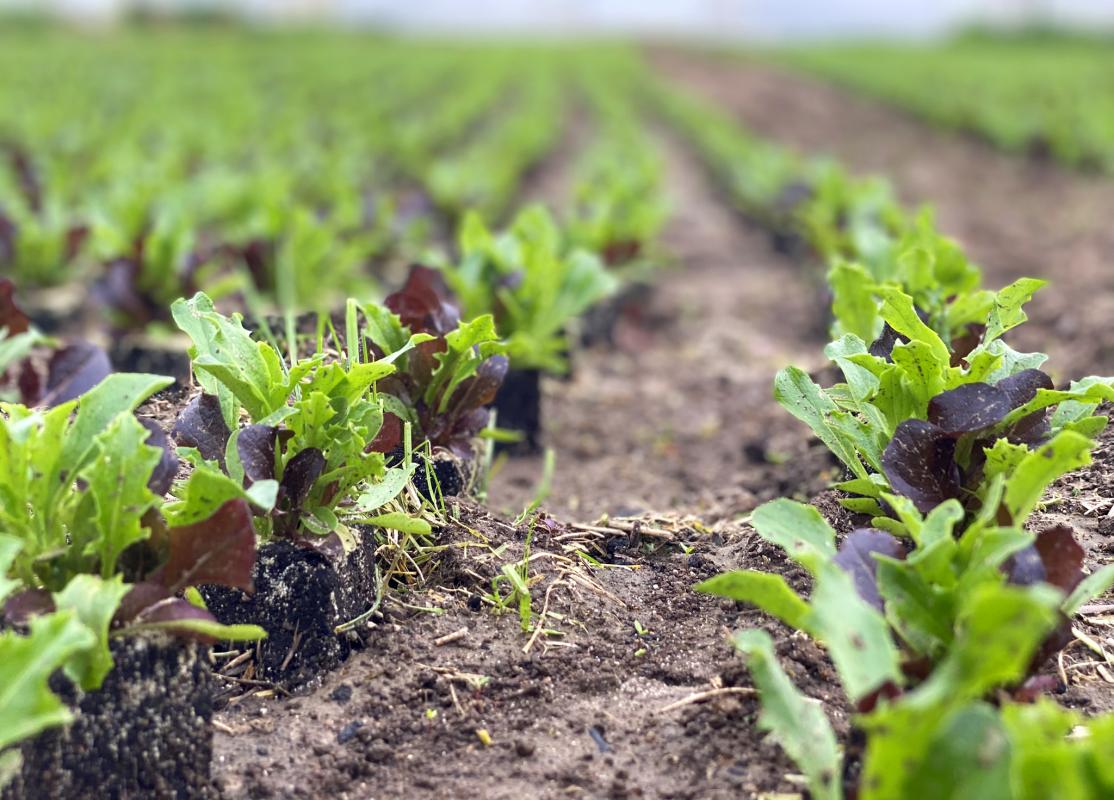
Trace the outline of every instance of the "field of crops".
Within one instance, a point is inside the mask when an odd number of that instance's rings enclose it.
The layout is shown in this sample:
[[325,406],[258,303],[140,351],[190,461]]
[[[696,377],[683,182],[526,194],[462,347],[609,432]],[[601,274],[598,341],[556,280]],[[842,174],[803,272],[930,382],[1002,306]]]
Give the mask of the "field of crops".
[[1007,150],[1054,158],[1066,164],[1109,172],[1114,168],[1114,90],[1108,81],[1114,61],[1107,40],[1049,37],[996,40],[982,37],[962,38],[946,44],[915,48],[878,45],[818,48],[791,54],[790,60],[822,75],[890,101],[948,128],[976,133]]
[[[615,45],[454,44],[352,33],[170,27],[81,34],[53,29],[0,33],[0,797],[971,798],[1030,800],[1114,797],[1114,523],[1114,440],[1106,425],[1114,393],[1114,296],[1110,109],[1096,43],[966,40],[936,49],[839,48],[744,56]],[[859,96],[816,78],[817,73],[866,90]]]

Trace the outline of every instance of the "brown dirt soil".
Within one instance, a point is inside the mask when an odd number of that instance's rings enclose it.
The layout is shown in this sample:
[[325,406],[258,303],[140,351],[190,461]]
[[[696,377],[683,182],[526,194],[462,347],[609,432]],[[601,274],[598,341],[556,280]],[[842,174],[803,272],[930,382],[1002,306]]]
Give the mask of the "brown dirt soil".
[[1033,321],[1016,339],[1014,345],[1051,353],[1050,369],[1058,382],[1091,374],[1114,374],[1114,272],[1109,265],[1114,249],[1114,232],[1109,223],[1110,208],[1114,208],[1114,182],[1107,177],[1084,175],[1049,162],[1003,154],[973,137],[935,129],[901,111],[812,78],[767,65],[663,50],[653,53],[654,64],[671,79],[736,114],[750,130],[809,153],[829,153],[854,172],[889,177],[901,199],[911,205],[933,204],[942,229],[959,239],[973,259],[984,267],[989,286],[999,286],[1022,276],[1044,277],[1053,282],[1036,297],[1030,308]]
[[[792,362],[807,369],[821,366],[819,331],[824,323],[816,292],[791,261],[773,251],[765,232],[743,224],[711,188],[698,162],[672,141],[664,140],[666,187],[674,213],[661,242],[676,262],[656,277],[656,287],[636,323],[621,319],[616,348],[575,353],[573,379],[544,381],[542,414],[547,444],[556,452],[556,469],[548,509],[578,519],[662,509],[693,509],[712,521],[750,510],[759,502],[786,493],[800,492],[807,497],[824,484],[816,478],[827,463],[825,454],[809,444],[801,426],[772,402],[772,379],[778,368]],[[495,508],[517,514],[532,498],[541,475],[541,457],[506,461],[493,481],[488,503]]]
[[[741,564],[779,570],[783,565],[771,548],[747,530],[729,524],[709,531],[677,517],[647,520],[646,535],[619,539],[550,520],[535,527],[530,547],[530,571],[537,624],[552,633],[534,638],[523,632],[515,609],[497,616],[484,598],[502,565],[522,561],[529,528],[511,526],[473,504],[459,506],[459,521],[439,533],[445,552],[424,591],[388,599],[368,636],[368,650],[352,658],[307,695],[280,702],[249,698],[218,714],[216,743],[218,784],[229,797],[627,797],[724,798],[761,791],[792,789],[792,766],[754,727],[758,706],[740,663],[723,638],[727,631],[759,623],[778,637],[782,662],[806,692],[824,701],[841,732],[846,732],[846,710],[839,704],[834,673],[824,654],[809,642],[733,603],[694,594],[692,583]],[[579,552],[613,559],[607,568],[589,569]],[[712,688],[720,691],[707,701],[670,705]],[[694,549],[687,555],[664,541],[686,543]],[[788,575],[799,586],[799,572]]]

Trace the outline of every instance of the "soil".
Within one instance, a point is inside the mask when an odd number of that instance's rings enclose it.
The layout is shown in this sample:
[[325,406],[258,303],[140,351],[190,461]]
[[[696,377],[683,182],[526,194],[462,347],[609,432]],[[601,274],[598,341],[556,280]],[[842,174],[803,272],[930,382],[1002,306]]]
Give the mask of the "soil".
[[[390,594],[367,637],[368,650],[354,656],[309,695],[275,703],[250,697],[219,714],[216,747],[220,787],[230,796],[336,797],[735,797],[744,792],[792,789],[790,764],[754,728],[758,704],[723,634],[745,625],[764,624],[779,640],[779,655],[806,692],[826,701],[840,731],[846,732],[846,709],[839,705],[834,673],[821,650],[747,608],[691,592],[692,583],[741,564],[784,569],[772,548],[739,526],[723,526],[712,532],[678,518],[647,520],[646,535],[616,538],[549,520],[534,527],[530,544],[531,585],[537,624],[549,633],[533,638],[522,630],[516,607],[497,615],[485,597],[502,565],[522,561],[529,526],[514,527],[472,504],[457,506],[460,522],[438,533],[445,552],[425,591],[400,598]],[[707,703],[672,704],[709,689],[726,689]],[[606,569],[589,569],[578,551],[613,561]],[[660,546],[666,533],[693,550]]]
[[[819,475],[828,467],[826,451],[811,445],[799,425],[772,402],[772,380],[777,369],[791,362],[808,369],[821,366],[815,291],[797,264],[775,252],[767,232],[746,225],[721,201],[696,160],[673,139],[661,139],[667,165],[665,190],[675,211],[661,242],[678,266],[663,269],[641,315],[620,318],[612,347],[575,353],[572,380],[542,380],[543,445],[555,449],[556,469],[547,506],[553,513],[586,520],[605,514],[621,516],[662,509],[686,509],[701,513],[711,522],[745,513],[764,500],[796,492],[807,498],[824,485]],[[493,479],[488,501],[495,508],[516,514],[535,496],[542,458],[505,461]]]

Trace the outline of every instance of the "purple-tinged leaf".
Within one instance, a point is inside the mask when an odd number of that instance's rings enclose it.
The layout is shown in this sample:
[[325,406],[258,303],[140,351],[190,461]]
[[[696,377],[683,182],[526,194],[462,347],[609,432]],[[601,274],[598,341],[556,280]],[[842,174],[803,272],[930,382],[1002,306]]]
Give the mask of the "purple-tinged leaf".
[[253,282],[257,288],[263,289],[268,287],[271,282],[270,276],[271,272],[270,266],[274,261],[274,247],[272,243],[262,239],[252,239],[238,252],[252,277]]
[[223,417],[219,399],[214,395],[202,393],[191,400],[182,411],[175,423],[172,434],[176,442],[182,446],[196,448],[204,459],[218,462],[224,467],[226,444],[231,433]]
[[6,278],[0,278],[0,329],[6,329],[9,336],[24,333],[29,329],[30,321],[26,314],[17,306],[14,300],[15,285],[11,280]]
[[834,559],[835,563],[853,579],[857,593],[865,601],[880,611],[885,608],[878,588],[876,576],[877,562],[873,555],[876,553],[900,560],[906,556],[906,549],[900,540],[888,533],[880,530],[867,528],[854,530],[845,538]]
[[600,255],[607,266],[618,266],[634,260],[640,253],[643,247],[639,240],[631,238],[612,241],[608,242],[601,250]]
[[48,364],[46,393],[41,401],[42,405],[53,407],[77,398],[89,391],[112,373],[111,363],[106,353],[100,347],[84,341],[78,341],[54,352]]
[[91,234],[91,228],[85,225],[76,225],[70,227],[66,232],[66,243],[64,260],[67,264],[76,257]]
[[989,428],[1002,420],[1012,410],[1007,394],[997,388],[984,383],[969,383],[939,394],[928,401],[927,420],[945,434],[955,437]]
[[878,338],[870,345],[868,351],[870,355],[878,358],[882,358],[888,361],[892,361],[892,352],[895,346],[900,342],[908,342],[908,339],[900,334],[886,322],[882,331]]
[[20,146],[10,146],[10,161],[11,169],[18,181],[20,188],[29,207],[36,215],[42,212],[43,198],[42,184],[38,172],[29,153]]
[[140,288],[141,265],[135,258],[125,257],[112,260],[105,266],[103,275],[94,288],[94,297],[114,311],[127,317],[132,324],[141,325],[154,319],[156,314],[149,299],[145,297]]
[[450,291],[439,271],[420,265],[413,265],[402,289],[386,298],[384,305],[401,319],[401,323],[415,333],[424,332],[439,336],[443,336],[455,329],[460,321],[460,314]]
[[339,535],[334,531],[324,536],[313,536],[300,541],[300,545],[323,554],[335,564],[340,564],[344,562],[345,556],[344,544]]
[[258,424],[253,424],[242,429],[236,441],[237,451],[243,467],[245,477],[250,484],[260,480],[275,480],[276,444],[279,432],[276,427]]
[[25,360],[22,365],[17,380],[21,403],[27,406],[36,405],[42,397],[42,379],[34,364],[29,360]]
[[160,572],[161,583],[173,594],[190,585],[217,584],[252,591],[252,574],[256,553],[256,542],[251,510],[245,500],[237,498],[226,502],[209,518],[196,523],[168,529],[169,559]]
[[368,445],[367,452],[389,453],[402,446],[403,432],[403,424],[401,419],[396,415],[390,412],[384,412],[383,421],[381,428],[372,442]]
[[1002,564],[1002,569],[1007,576],[1007,581],[1011,584],[1025,586],[1043,582],[1046,578],[1045,568],[1040,555],[1035,546],[1030,545],[1012,555]]
[[0,265],[8,264],[14,261],[16,250],[17,227],[10,218],[0,208]]
[[1009,402],[1011,410],[1019,408],[1032,400],[1040,389],[1052,390],[1054,385],[1050,377],[1040,369],[1027,369],[1014,375],[1002,379],[996,384],[996,388],[1004,392]]
[[284,468],[280,486],[280,499],[285,502],[285,507],[292,510],[300,508],[308,496],[314,484],[323,472],[326,465],[325,456],[316,448],[306,448],[291,458]]
[[952,353],[950,367],[960,367],[964,364],[965,360],[981,342],[986,329],[985,325],[974,323],[969,323],[961,334],[952,338],[951,343],[951,349]]
[[1071,620],[1061,614],[1061,618],[1054,629],[1048,634],[1034,655],[1029,667],[1029,672],[1033,673],[1040,669],[1051,657],[1065,648],[1075,639]]
[[22,625],[27,623],[32,617],[50,613],[55,610],[55,604],[51,593],[44,589],[26,589],[9,596],[3,606],[3,616],[6,622],[11,625]]
[[[1051,378],[1038,369],[1028,369],[999,381],[997,388],[1003,391],[1009,399],[1011,409],[1019,408],[1034,398],[1038,390],[1043,389],[1050,390],[1054,388]],[[1042,409],[1026,416],[1011,427],[1007,433],[1007,437],[1010,442],[1036,446],[1047,440],[1051,434],[1051,427],[1048,421],[1048,409]]]
[[1029,678],[1018,688],[1012,691],[1012,698],[1015,703],[1034,703],[1043,695],[1052,693],[1060,689],[1060,681],[1057,675],[1047,674],[1043,675],[1035,675]]
[[1085,552],[1076,540],[1072,529],[1065,525],[1058,525],[1039,532],[1034,545],[1044,566],[1045,581],[1059,588],[1068,595],[1084,577],[1083,566]]
[[167,588],[159,583],[145,581],[133,585],[123,599],[114,616],[115,622],[126,623],[134,619],[147,609],[171,596]]
[[149,435],[145,441],[146,444],[161,449],[161,457],[154,469],[148,482],[148,488],[155,494],[161,496],[167,493],[177,474],[179,467],[179,459],[170,438],[158,423],[151,419],[143,418],[138,421],[149,431]]
[[476,374],[466,380],[459,386],[450,402],[450,406],[454,414],[468,412],[491,404],[495,399],[509,369],[509,361],[505,356],[497,355],[485,360],[477,369]]
[[882,461],[883,472],[895,492],[909,498],[921,513],[927,513],[946,500],[959,497],[960,491],[960,475],[955,460],[955,440],[930,423],[919,420],[907,420],[899,424],[892,439],[883,452]]

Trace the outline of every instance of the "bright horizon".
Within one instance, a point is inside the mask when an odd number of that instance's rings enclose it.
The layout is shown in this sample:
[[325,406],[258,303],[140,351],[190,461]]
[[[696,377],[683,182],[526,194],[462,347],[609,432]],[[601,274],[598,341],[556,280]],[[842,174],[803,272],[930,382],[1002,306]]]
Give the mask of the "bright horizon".
[[[554,35],[610,34],[687,36],[721,38],[785,39],[878,36],[919,37],[939,35],[971,23],[1014,24],[1037,18],[1065,25],[1088,26],[1101,25],[1114,26],[1114,4],[1104,0],[940,0],[932,4],[875,0],[791,0],[686,0],[476,0],[465,5],[456,0],[423,0],[401,3],[396,0],[150,0],[143,5],[156,7],[223,6],[263,19],[316,18],[339,19],[407,31],[471,34],[521,32]],[[60,13],[89,18],[108,18],[131,4],[123,0],[0,0],[0,8],[47,7]]]

